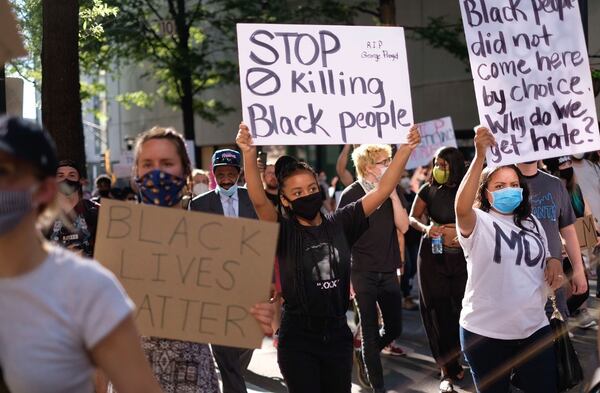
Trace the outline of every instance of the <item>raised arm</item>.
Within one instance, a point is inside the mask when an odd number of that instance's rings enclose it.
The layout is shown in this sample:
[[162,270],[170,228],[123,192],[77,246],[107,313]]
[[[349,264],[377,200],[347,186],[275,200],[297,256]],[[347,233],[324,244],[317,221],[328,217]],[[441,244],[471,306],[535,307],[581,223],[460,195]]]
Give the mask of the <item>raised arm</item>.
[[338,157],[336,164],[336,171],[339,179],[346,188],[353,183],[354,179],[351,173],[347,170],[348,158],[349,154],[351,145],[345,145],[341,151]]
[[267,197],[262,183],[259,170],[257,164],[257,152],[256,148],[253,144],[252,138],[249,129],[244,123],[240,123],[240,127],[236,138],[236,142],[243,154],[244,168],[246,178],[248,193],[257,214],[260,220],[276,222],[278,217],[276,209]]
[[476,224],[476,215],[473,208],[480,179],[484,164],[486,151],[490,146],[495,145],[495,140],[491,132],[486,127],[478,127],[475,136],[474,140],[476,151],[475,157],[469,168],[458,189],[455,201],[455,205],[456,221],[462,235],[466,237],[470,236]]
[[398,183],[404,171],[407,162],[413,150],[419,145],[421,141],[418,126],[413,125],[409,133],[407,144],[401,145],[395,155],[393,160],[378,184],[376,188],[363,197],[362,202],[364,212],[367,217],[371,215],[390,195]]
[[390,198],[392,202],[393,211],[395,227],[401,234],[405,234],[408,230],[409,226],[409,222],[408,215],[397,193],[395,188],[390,195]]

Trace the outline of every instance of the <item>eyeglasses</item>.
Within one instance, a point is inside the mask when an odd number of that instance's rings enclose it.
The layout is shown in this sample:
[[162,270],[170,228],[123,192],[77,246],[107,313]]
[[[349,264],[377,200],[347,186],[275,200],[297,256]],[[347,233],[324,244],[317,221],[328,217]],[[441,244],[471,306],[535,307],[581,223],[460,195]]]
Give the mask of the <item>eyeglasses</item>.
[[375,163],[375,165],[381,165],[386,166],[386,167],[390,165],[392,160],[391,158],[387,158],[383,160]]

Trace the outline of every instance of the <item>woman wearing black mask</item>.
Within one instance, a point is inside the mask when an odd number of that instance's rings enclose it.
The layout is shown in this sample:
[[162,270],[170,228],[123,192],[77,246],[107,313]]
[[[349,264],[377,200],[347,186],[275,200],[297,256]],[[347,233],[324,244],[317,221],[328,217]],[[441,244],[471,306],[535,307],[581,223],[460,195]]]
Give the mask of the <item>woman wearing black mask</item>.
[[346,206],[327,216],[319,213],[322,202],[317,177],[313,169],[305,163],[288,156],[280,157],[275,166],[281,204],[279,213],[265,195],[257,165],[257,154],[248,128],[242,122],[236,141],[243,153],[248,191],[260,220],[280,222],[280,233],[277,254],[280,268],[284,307],[279,335],[278,362],[290,393],[346,393],[351,391],[352,352],[352,335],[346,321],[345,314],[349,304],[350,268],[350,252],[352,245],[368,227],[367,217],[377,209],[389,196],[402,175],[406,163],[412,151],[421,142],[417,128],[413,127],[408,137],[408,144],[401,146],[377,187],[359,200]]
[[[134,153],[134,177],[139,193],[141,203],[173,208],[186,208],[192,193],[192,168],[183,137],[171,128],[154,127],[140,135],[136,142]],[[143,337],[143,347],[150,362],[155,376],[165,391],[176,393],[210,393],[219,391],[213,358],[208,345],[153,337]],[[255,306],[251,312],[266,333],[271,331],[272,308],[270,304],[264,303]]]

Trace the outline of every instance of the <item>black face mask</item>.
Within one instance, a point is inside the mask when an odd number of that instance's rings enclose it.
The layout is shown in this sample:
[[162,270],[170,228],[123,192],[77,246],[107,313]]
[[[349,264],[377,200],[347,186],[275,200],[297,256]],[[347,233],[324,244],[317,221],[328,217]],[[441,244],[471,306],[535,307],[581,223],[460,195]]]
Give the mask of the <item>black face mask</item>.
[[292,213],[306,220],[312,220],[316,217],[320,210],[322,205],[322,200],[320,191],[312,194],[301,197],[291,201],[284,196],[284,198],[290,202],[292,207]]
[[75,181],[67,179],[64,180],[58,183],[58,188],[60,193],[64,195],[69,196],[73,194],[74,193],[79,191],[81,187],[81,183],[79,181]]
[[568,167],[570,168],[562,169],[560,171],[560,177],[564,179],[568,182],[571,181],[572,177],[573,177],[574,171],[572,167]]

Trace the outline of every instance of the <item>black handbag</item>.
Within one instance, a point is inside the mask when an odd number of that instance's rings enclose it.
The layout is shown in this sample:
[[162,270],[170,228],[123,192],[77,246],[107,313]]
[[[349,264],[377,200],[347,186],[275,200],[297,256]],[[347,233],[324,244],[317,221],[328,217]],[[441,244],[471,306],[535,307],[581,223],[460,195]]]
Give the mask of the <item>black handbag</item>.
[[557,371],[558,392],[562,392],[572,388],[583,381],[583,371],[576,352],[570,340],[568,333],[568,329],[566,324],[556,305],[556,297],[551,295],[550,299],[554,310],[550,320],[550,325],[553,332],[554,342],[554,350],[556,359]]

